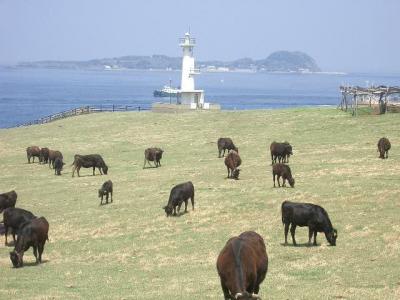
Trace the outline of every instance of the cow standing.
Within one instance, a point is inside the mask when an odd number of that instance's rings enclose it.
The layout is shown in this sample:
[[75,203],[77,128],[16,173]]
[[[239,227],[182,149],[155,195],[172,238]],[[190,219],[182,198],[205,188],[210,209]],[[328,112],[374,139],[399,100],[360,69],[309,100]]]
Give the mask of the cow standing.
[[379,140],[377,145],[378,149],[378,151],[380,154],[379,158],[383,159],[388,158],[388,151],[389,151],[391,147],[391,143],[390,142],[387,138],[384,137]]
[[4,210],[3,215],[3,219],[5,230],[5,245],[7,245],[7,243],[8,229],[11,227],[14,244],[15,242],[15,232],[19,232],[18,231],[23,224],[35,218],[36,218],[36,216],[30,212],[24,209],[11,207]]
[[17,194],[13,189],[12,191],[0,194],[0,213],[7,208],[11,207],[15,207],[16,202],[17,198]]
[[105,163],[102,157],[98,154],[82,155],[76,154],[74,157],[72,177],[74,177],[75,170],[77,171],[78,177],[80,176],[79,171],[81,167],[86,168],[93,168],[93,177],[95,174],[95,168],[99,168],[98,169],[101,175],[106,174],[107,174],[108,170],[108,166]]
[[285,246],[287,243],[287,237],[290,225],[291,225],[290,230],[293,243],[296,247],[295,232],[297,226],[301,227],[305,226],[309,227],[309,239],[308,244],[311,245],[312,236],[314,236],[314,240],[313,244],[317,246],[316,238],[318,232],[324,232],[327,240],[332,246],[336,246],[337,232],[333,227],[328,215],[324,208],[320,206],[308,203],[297,203],[288,201],[284,201],[281,206],[282,222],[285,226],[284,230],[285,238]]
[[161,162],[162,156],[164,151],[160,148],[155,147],[153,148],[147,148],[144,153],[144,162],[143,168],[144,170],[145,166],[147,162],[151,167],[150,161],[153,161],[155,165],[156,168],[160,166],[161,166]]
[[227,149],[229,153],[230,150],[233,150],[237,152],[239,152],[237,147],[234,145],[233,141],[229,138],[219,138],[217,142],[218,150],[218,157],[220,158],[222,152],[222,157],[224,157],[225,152]]
[[61,172],[63,168],[63,164],[64,165],[66,164],[64,163],[62,158],[58,157],[57,157],[54,162],[54,171],[55,175],[61,175]]
[[113,184],[111,180],[107,180],[109,181],[104,182],[102,186],[98,191],[98,195],[101,200],[100,205],[104,204],[103,203],[103,197],[105,194],[106,198],[106,204],[108,204],[109,194],[111,195],[111,202],[113,202]]
[[40,159],[39,159],[41,163],[46,164],[48,163],[49,156],[49,152],[50,152],[49,148],[45,147],[40,149]]
[[281,163],[289,162],[289,158],[291,154],[293,156],[292,147],[288,142],[278,143],[274,141],[270,146],[271,162],[271,164],[275,164],[278,158],[278,162]]
[[264,241],[260,235],[253,231],[247,231],[236,237],[229,239],[224,247],[221,251],[218,257],[216,266],[220,278],[221,286],[225,300],[233,299],[242,300],[261,299],[258,295],[260,285],[265,278],[268,268],[268,258]]
[[238,180],[239,175],[240,171],[241,170],[237,168],[241,165],[242,162],[241,159],[239,155],[236,151],[232,150],[230,150],[224,162],[227,168],[228,174],[227,178],[230,178]]
[[179,213],[182,203],[185,202],[185,212],[187,212],[188,199],[190,198],[191,200],[192,206],[192,210],[194,210],[194,187],[191,181],[187,181],[189,182],[182,183],[177,185],[172,188],[167,205],[163,207],[167,217],[168,217],[172,215],[172,211],[175,217],[177,213],[176,211],[176,207],[178,207],[177,211]]
[[21,229],[16,242],[14,250],[10,254],[10,258],[14,267],[18,268],[23,266],[23,258],[24,252],[28,250],[31,247],[33,247],[33,252],[36,259],[36,263],[41,263],[42,259],[42,255],[46,241],[48,238],[49,222],[43,217],[33,219],[29,222],[25,223]]
[[292,178],[291,170],[289,166],[282,163],[277,163],[272,166],[272,171],[273,177],[274,187],[276,187],[275,182],[276,176],[277,178],[278,185],[280,188],[280,179],[282,176],[283,182],[282,186],[285,187],[286,185],[286,181],[287,179],[289,183],[292,188],[293,188],[295,184],[295,181],[293,177]]
[[28,162],[29,164],[32,157],[33,159],[33,164],[36,156],[37,156],[40,163],[40,148],[37,146],[31,146],[27,148],[26,151]]
[[58,158],[63,159],[63,156],[61,152],[57,150],[49,150],[49,154],[48,158],[49,168],[53,168],[54,169],[55,160]]

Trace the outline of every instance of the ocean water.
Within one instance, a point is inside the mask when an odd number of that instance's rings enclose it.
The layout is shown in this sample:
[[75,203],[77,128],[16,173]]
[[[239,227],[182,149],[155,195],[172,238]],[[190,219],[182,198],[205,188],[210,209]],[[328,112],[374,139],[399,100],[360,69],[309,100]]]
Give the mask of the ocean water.
[[[10,127],[62,111],[86,105],[102,105],[111,104],[150,107],[152,102],[169,102],[169,98],[153,98],[153,90],[161,88],[171,80],[173,86],[179,86],[180,80],[180,72],[174,71],[137,71],[131,70],[97,71],[41,69],[24,69],[0,68],[0,128]],[[230,73],[202,73],[196,77],[196,88],[200,88],[205,90],[206,101],[219,103],[224,110],[263,109],[270,109],[303,106],[328,105],[337,105],[340,101],[339,85],[344,84],[365,86],[369,84],[382,85],[400,85],[400,74],[286,74],[264,73]]]

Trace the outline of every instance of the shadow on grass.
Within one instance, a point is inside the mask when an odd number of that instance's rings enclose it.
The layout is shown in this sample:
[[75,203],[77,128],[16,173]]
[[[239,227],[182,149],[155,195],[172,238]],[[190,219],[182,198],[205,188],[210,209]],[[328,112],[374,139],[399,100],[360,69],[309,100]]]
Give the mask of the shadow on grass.
[[306,247],[306,248],[317,247],[321,246],[322,245],[317,243],[317,245],[310,244],[307,242],[305,243],[297,243],[297,245],[293,245],[293,243],[287,243],[289,244],[281,243],[280,242],[281,246],[297,248]]
[[42,260],[42,262],[41,263],[37,263],[34,261],[28,262],[24,262],[23,267],[29,267],[38,266],[49,262],[49,260]]

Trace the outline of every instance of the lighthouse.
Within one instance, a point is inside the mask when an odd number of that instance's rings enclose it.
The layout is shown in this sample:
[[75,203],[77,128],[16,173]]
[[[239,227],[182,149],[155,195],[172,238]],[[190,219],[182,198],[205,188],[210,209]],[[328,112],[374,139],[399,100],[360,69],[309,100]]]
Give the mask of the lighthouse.
[[208,103],[204,104],[204,90],[196,90],[195,88],[194,75],[200,74],[200,70],[195,68],[195,63],[193,55],[193,50],[196,43],[195,39],[190,37],[190,33],[186,33],[184,37],[180,39],[180,43],[179,44],[183,51],[182,66],[181,83],[180,98],[181,104],[188,104],[192,109],[203,108],[208,108]]

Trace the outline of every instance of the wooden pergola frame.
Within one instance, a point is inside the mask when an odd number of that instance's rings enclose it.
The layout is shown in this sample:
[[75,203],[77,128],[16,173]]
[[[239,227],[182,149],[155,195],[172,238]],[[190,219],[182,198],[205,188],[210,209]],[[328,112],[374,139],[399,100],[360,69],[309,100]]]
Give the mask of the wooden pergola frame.
[[340,86],[341,98],[341,102],[339,106],[341,110],[348,111],[349,107],[351,109],[354,116],[357,116],[358,105],[360,102],[365,103],[365,98],[369,98],[368,99],[369,106],[371,106],[373,100],[375,102],[379,105],[380,113],[381,114],[387,113],[388,96],[395,94],[400,94],[400,87],[394,86],[382,86],[371,87],[365,88],[357,86]]

